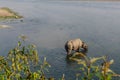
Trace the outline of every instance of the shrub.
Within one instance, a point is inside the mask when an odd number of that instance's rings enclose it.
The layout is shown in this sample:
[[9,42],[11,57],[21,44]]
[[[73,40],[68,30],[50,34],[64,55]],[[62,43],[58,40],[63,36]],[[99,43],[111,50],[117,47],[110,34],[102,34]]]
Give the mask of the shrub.
[[[80,74],[79,72],[76,76],[77,77],[76,80],[80,79],[81,80],[112,80],[112,77],[115,76],[120,76],[119,74],[117,74],[110,69],[110,65],[115,61],[113,60],[108,61],[106,56],[91,58],[90,58],[86,56],[82,53],[76,53],[71,57],[68,59],[72,60],[77,61],[78,64],[81,64],[80,70]],[[84,59],[80,59],[75,57],[78,56],[76,57],[80,56],[84,57]]]
[[[50,66],[46,60],[46,59],[45,57],[43,62],[42,62],[39,60],[38,53],[36,49],[36,46],[32,44],[26,46],[22,45],[22,42],[21,44],[22,41],[18,41],[18,44],[14,49],[10,50],[7,57],[0,56],[0,80],[45,80],[47,79],[44,74],[44,69],[46,69],[46,67],[50,67]],[[38,70],[34,69],[35,67],[39,67]],[[23,39],[23,43],[24,43],[25,39]],[[24,36],[21,38],[25,38]]]

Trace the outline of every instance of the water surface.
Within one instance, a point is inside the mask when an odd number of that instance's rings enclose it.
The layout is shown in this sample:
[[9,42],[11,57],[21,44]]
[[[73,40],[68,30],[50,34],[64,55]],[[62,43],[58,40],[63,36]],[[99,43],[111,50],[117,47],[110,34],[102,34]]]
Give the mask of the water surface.
[[120,56],[119,51],[120,53],[120,44],[119,46],[120,40],[120,2],[93,2],[73,1],[43,1],[31,0],[29,1],[25,0],[17,1],[19,0],[7,1],[1,0],[0,3],[0,7],[8,7],[16,11],[25,17],[22,20],[24,21],[22,23],[20,20],[6,21],[1,21],[0,24],[13,26],[9,29],[0,29],[0,54],[2,55],[6,55],[8,51],[16,45],[17,45],[18,37],[20,34],[24,34],[28,36],[29,40],[27,41],[37,45],[38,50],[41,57],[47,57],[48,62],[51,64],[52,68],[49,69],[50,72],[46,75],[50,76],[54,76],[57,79],[62,76],[63,72],[65,74],[66,80],[73,80],[75,79],[75,75],[78,71],[77,72],[78,65],[75,63],[68,63],[66,60],[66,56],[64,48],[65,41],[76,38],[80,38],[88,44],[89,48],[87,55],[91,57],[94,57],[106,55],[109,56],[109,59],[113,59],[116,61],[115,62],[111,67],[115,72],[120,73],[120,62],[119,60]]

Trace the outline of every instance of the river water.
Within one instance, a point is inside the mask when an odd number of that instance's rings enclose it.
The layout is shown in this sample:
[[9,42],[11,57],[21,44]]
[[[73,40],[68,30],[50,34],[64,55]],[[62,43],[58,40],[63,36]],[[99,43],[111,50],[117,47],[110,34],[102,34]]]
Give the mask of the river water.
[[55,77],[56,79],[60,78],[64,73],[65,75],[66,80],[75,80],[75,74],[79,71],[76,69],[80,67],[75,63],[71,63],[66,61],[66,53],[64,49],[64,45],[66,41],[72,39],[76,38],[80,38],[88,44],[89,48],[87,55],[90,57],[96,57],[100,56],[107,55],[109,59],[114,59],[114,63],[111,67],[116,73],[120,73],[120,58],[119,60],[120,56],[120,2],[95,2],[73,1],[57,1],[29,0],[10,0],[6,1],[4,0],[0,0],[0,7],[9,7],[23,16],[24,16],[22,23],[21,20],[3,21],[0,22],[0,25],[8,25],[12,27],[13,28],[5,29],[0,29],[0,54],[2,55],[6,55],[10,49],[14,47],[17,43],[19,34],[23,34],[25,35],[29,38],[28,42],[33,43],[36,45],[39,52],[39,56],[42,58],[47,56],[47,60],[51,65],[52,66],[49,70],[50,72],[46,74],[48,77],[51,76]]

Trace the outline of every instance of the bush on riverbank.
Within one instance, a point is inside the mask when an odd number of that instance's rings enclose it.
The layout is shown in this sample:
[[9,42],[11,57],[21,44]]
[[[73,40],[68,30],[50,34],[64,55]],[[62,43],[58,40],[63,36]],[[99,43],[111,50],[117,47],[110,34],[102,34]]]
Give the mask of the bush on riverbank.
[[[32,44],[25,46],[27,45],[22,44],[23,43],[26,41],[23,41],[27,38],[24,36],[22,36],[23,39],[22,43],[20,42],[22,41],[18,41],[18,45],[13,49],[9,51],[8,56],[5,57],[1,56],[0,57],[0,80],[36,80],[40,79],[41,80],[45,80],[46,78],[44,74],[44,69],[45,71],[46,67],[50,67],[50,66],[47,62],[45,57],[43,62],[42,62],[39,60],[38,53],[36,49],[36,46]],[[38,70],[35,69],[38,68]]]

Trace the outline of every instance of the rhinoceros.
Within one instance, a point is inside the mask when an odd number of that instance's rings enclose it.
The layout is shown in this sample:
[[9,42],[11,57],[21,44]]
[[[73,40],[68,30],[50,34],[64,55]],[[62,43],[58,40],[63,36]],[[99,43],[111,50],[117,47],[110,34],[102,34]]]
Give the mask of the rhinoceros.
[[79,52],[79,49],[84,49],[86,52],[88,49],[88,48],[87,44],[80,39],[72,39],[74,40],[70,40],[65,43],[65,49],[67,53],[67,55],[71,54],[71,51],[74,51]]

